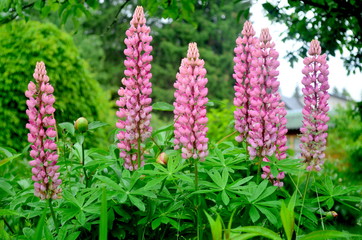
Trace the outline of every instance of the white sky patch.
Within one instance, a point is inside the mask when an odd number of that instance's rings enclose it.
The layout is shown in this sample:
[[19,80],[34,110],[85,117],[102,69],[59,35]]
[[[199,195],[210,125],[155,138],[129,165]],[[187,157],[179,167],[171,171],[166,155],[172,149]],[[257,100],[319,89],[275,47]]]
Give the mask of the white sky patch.
[[[280,63],[279,70],[280,74],[279,76],[280,86],[282,94],[289,97],[293,95],[296,86],[302,87],[301,81],[303,77],[301,72],[303,67],[302,59],[301,57],[292,69],[286,57],[287,51],[296,50],[301,46],[301,43],[294,41],[288,41],[284,43],[281,36],[287,29],[286,25],[277,23],[271,23],[266,16],[266,12],[261,5],[267,1],[263,0],[254,2],[251,8],[251,21],[258,37],[262,28],[268,27],[271,35],[276,45],[276,49],[279,53],[279,59]],[[354,74],[347,75],[347,71],[344,67],[343,62],[341,58],[341,54],[337,53],[335,57],[329,56],[328,65],[329,63],[329,75],[330,93],[335,86],[340,92],[341,92],[344,87],[350,94],[353,99],[358,101],[362,101],[362,74],[359,70]],[[313,13],[308,12],[306,17],[311,17]]]

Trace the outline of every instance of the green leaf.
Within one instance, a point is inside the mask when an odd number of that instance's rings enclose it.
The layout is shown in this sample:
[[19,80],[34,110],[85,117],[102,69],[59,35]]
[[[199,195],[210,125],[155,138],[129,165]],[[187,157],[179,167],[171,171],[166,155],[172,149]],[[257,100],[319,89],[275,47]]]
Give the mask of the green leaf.
[[76,218],[82,227],[83,226],[86,224],[86,219],[85,215],[83,211],[79,211],[79,212],[76,216]]
[[169,125],[167,125],[159,129],[152,133],[152,136],[155,136],[159,133],[167,131],[170,131],[174,129],[174,125],[173,123]]
[[260,215],[257,209],[253,206],[252,205],[249,211],[249,215],[251,219],[253,222],[254,224],[260,217]]
[[264,199],[272,194],[276,191],[278,187],[272,186],[268,187],[256,200],[257,201],[262,201],[260,200]]
[[245,240],[253,238],[257,236],[259,236],[259,234],[255,233],[244,233],[246,234],[241,234],[239,235],[233,234],[231,239],[240,240]]
[[222,230],[223,226],[221,217],[217,213],[217,217],[215,221],[206,211],[204,211],[210,225],[211,230],[213,238],[213,240],[222,240],[222,235],[223,231]]
[[3,216],[21,216],[21,214],[14,210],[6,209],[0,209],[0,217]]
[[269,181],[265,180],[263,181],[258,185],[253,193],[253,194],[249,200],[251,202],[255,201],[264,191],[266,189],[268,182]]
[[75,198],[72,193],[66,190],[63,193],[63,195],[64,199],[65,199],[71,203],[75,206],[79,208],[83,207],[82,206],[82,204],[78,201],[79,200]]
[[99,179],[99,180],[103,182],[108,186],[114,189],[114,190],[124,192],[124,189],[119,185],[115,182],[109,178],[104,176],[96,175],[94,177]]
[[156,229],[160,226],[161,222],[161,218],[155,218],[157,219],[153,220],[151,226],[154,231]]
[[74,124],[73,124],[69,122],[64,122],[59,124],[58,124],[60,128],[64,130],[64,129],[73,136],[74,136],[75,131]]
[[39,221],[38,222],[34,236],[33,240],[37,240],[42,239],[43,230],[45,222],[46,216],[46,210],[47,210],[46,208],[43,212],[43,213]]
[[82,232],[78,231],[76,232],[74,232],[67,236],[65,240],[76,240],[80,234]]
[[333,207],[334,203],[334,202],[333,198],[330,198],[325,202],[329,210],[330,209]]
[[145,206],[143,202],[138,198],[134,196],[130,195],[129,194],[129,198],[132,203],[133,204],[142,211],[145,211]]
[[166,111],[172,111],[174,110],[174,106],[171,105],[165,102],[157,102],[153,104],[152,107],[153,110]]
[[144,187],[144,189],[149,190],[147,189],[152,189],[156,186],[160,186],[160,184],[166,177],[167,179],[167,176],[163,176],[158,178],[157,178],[150,180],[152,181],[147,182],[147,183]]
[[266,216],[269,221],[275,226],[279,225],[278,224],[278,221],[276,217],[268,208],[256,205],[257,209]]
[[99,240],[107,240],[107,224],[108,220],[107,209],[107,199],[106,188],[103,187],[102,192],[101,204],[101,208],[100,212],[101,212],[100,220],[100,224],[99,231],[100,231],[99,236]]
[[232,232],[244,232],[256,234],[259,236],[265,237],[274,240],[282,240],[282,238],[280,238],[278,234],[271,230],[263,227],[257,226],[247,226],[245,227],[241,227],[233,229],[232,228]]
[[351,234],[347,232],[342,232],[334,230],[321,230],[319,231],[315,231],[301,237],[299,240],[324,240],[336,238],[350,238],[355,237],[362,238],[362,235],[352,234]]
[[88,130],[92,130],[108,125],[108,123],[106,123],[98,121],[94,121],[94,122],[89,123],[88,128]]
[[70,207],[72,208],[68,208],[61,211],[62,213],[61,215],[62,223],[64,223],[76,216],[80,211],[80,208],[78,207]]
[[210,101],[205,104],[205,105],[209,107],[211,107],[215,106],[215,103],[211,101]]
[[8,162],[9,162],[17,158],[23,154],[17,154],[15,155],[10,157],[0,160],[0,166],[1,166],[7,163]]
[[286,234],[288,240],[291,240],[294,230],[294,211],[291,211],[291,209],[288,209],[285,204],[284,201],[282,201],[280,214],[283,225],[284,230]]
[[221,197],[224,204],[227,205],[229,204],[230,200],[230,199],[227,194],[225,190],[224,189],[221,193]]

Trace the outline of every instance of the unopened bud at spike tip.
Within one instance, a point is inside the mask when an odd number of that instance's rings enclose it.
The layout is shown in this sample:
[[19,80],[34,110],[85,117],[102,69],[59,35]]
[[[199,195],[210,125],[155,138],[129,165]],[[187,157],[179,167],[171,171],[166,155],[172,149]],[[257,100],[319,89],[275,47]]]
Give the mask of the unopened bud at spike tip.
[[269,32],[269,29],[267,28],[263,28],[261,31],[260,37],[259,39],[260,41],[265,43],[271,41],[272,38]]
[[309,49],[308,54],[312,56],[316,55],[320,55],[321,53],[321,49],[320,44],[318,40],[312,40],[310,44],[310,48]]

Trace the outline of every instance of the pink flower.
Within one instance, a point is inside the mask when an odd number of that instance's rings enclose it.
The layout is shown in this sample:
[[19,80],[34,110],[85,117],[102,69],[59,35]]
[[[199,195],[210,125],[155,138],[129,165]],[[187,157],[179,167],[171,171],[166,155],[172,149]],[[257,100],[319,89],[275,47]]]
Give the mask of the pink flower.
[[175,137],[174,141],[175,149],[182,148],[182,158],[187,159],[192,158],[204,161],[208,153],[208,138],[205,137],[208,130],[206,126],[208,120],[206,116],[206,104],[208,101],[207,95],[208,91],[206,87],[207,80],[206,76],[206,70],[204,67],[204,62],[199,56],[198,48],[196,43],[190,43],[188,49],[187,58],[182,59],[181,65],[176,76],[177,80],[174,86],[176,89],[175,93],[174,112],[175,128],[174,133]]
[[306,65],[302,71],[304,75],[302,82],[304,86],[302,90],[304,94],[303,125],[301,129],[300,146],[302,151],[302,157],[307,164],[306,170],[310,171],[315,170],[320,171],[323,164],[323,160],[325,156],[324,152],[326,145],[327,133],[329,117],[327,113],[329,109],[328,104],[329,95],[327,90],[329,89],[328,78],[329,72],[325,54],[321,55],[321,48],[318,40],[312,40],[310,46],[308,53],[311,57],[306,57],[303,62]]
[[55,101],[53,94],[54,88],[50,85],[45,66],[43,62],[37,62],[33,76],[37,83],[31,82],[28,85],[28,89],[25,93],[26,97],[28,97],[27,104],[28,108],[26,112],[29,118],[29,122],[25,127],[29,129],[28,140],[32,144],[31,147],[30,156],[34,159],[28,163],[33,167],[32,169],[34,185],[34,195],[43,199],[55,199],[60,198],[61,188],[60,189],[61,180],[57,172],[59,168],[57,165],[58,156],[56,151],[57,146],[54,140],[56,136],[55,120],[53,114],[55,110],[53,106],[52,106]]
[[[240,141],[246,139],[249,145],[247,149],[252,160],[257,156],[266,159],[267,156],[271,156],[275,154],[278,159],[285,159],[286,155],[286,134],[287,130],[286,125],[286,111],[280,95],[278,92],[279,84],[277,77],[279,73],[277,70],[279,63],[277,59],[279,55],[275,48],[275,44],[271,42],[272,38],[268,29],[263,29],[259,40],[254,36],[255,34],[250,22],[245,22],[243,32],[244,38],[237,38],[237,48],[235,48],[236,57],[234,59],[236,64],[234,68],[235,72],[234,76],[236,80],[234,104],[239,107],[235,112],[235,128],[240,134],[235,140]],[[263,167],[264,173],[262,177],[271,179],[275,178],[269,173],[270,169]]]
[[234,113],[235,123],[235,129],[240,133],[235,139],[240,142],[244,140],[247,136],[250,128],[249,115],[249,110],[250,86],[253,73],[252,71],[255,64],[258,65],[259,63],[255,57],[252,53],[258,43],[258,39],[255,36],[255,32],[250,22],[246,21],[243,28],[242,33],[243,37],[238,37],[236,40],[236,47],[234,50],[235,54],[234,61],[235,62],[233,78],[236,80],[236,84],[234,87],[235,93],[234,104],[237,108]]
[[121,81],[124,86],[119,89],[118,93],[120,97],[116,103],[119,108],[116,115],[120,118],[116,125],[121,131],[116,135],[119,140],[118,146],[120,149],[120,157],[125,159],[124,168],[131,170],[135,170],[144,165],[143,147],[143,143],[150,135],[152,131],[150,124],[152,107],[150,95],[152,91],[150,80],[152,76],[151,71],[150,73],[152,57],[150,53],[153,47],[149,45],[153,38],[149,34],[151,29],[146,25],[146,21],[142,7],[138,6],[135,11],[133,17],[130,23],[130,27],[126,32],[127,37],[124,42],[128,47],[123,51],[127,58],[124,62],[126,69],[124,73],[126,77]]

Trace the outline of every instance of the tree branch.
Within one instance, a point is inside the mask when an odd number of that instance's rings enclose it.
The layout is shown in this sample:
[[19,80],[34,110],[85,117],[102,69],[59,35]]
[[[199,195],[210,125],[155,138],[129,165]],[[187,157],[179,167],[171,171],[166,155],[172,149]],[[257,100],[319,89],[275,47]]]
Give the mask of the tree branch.
[[130,0],[126,0],[120,7],[117,12],[117,13],[114,18],[112,22],[107,28],[105,32],[105,33],[109,31],[112,26],[117,22],[119,15],[124,7],[130,2]]

